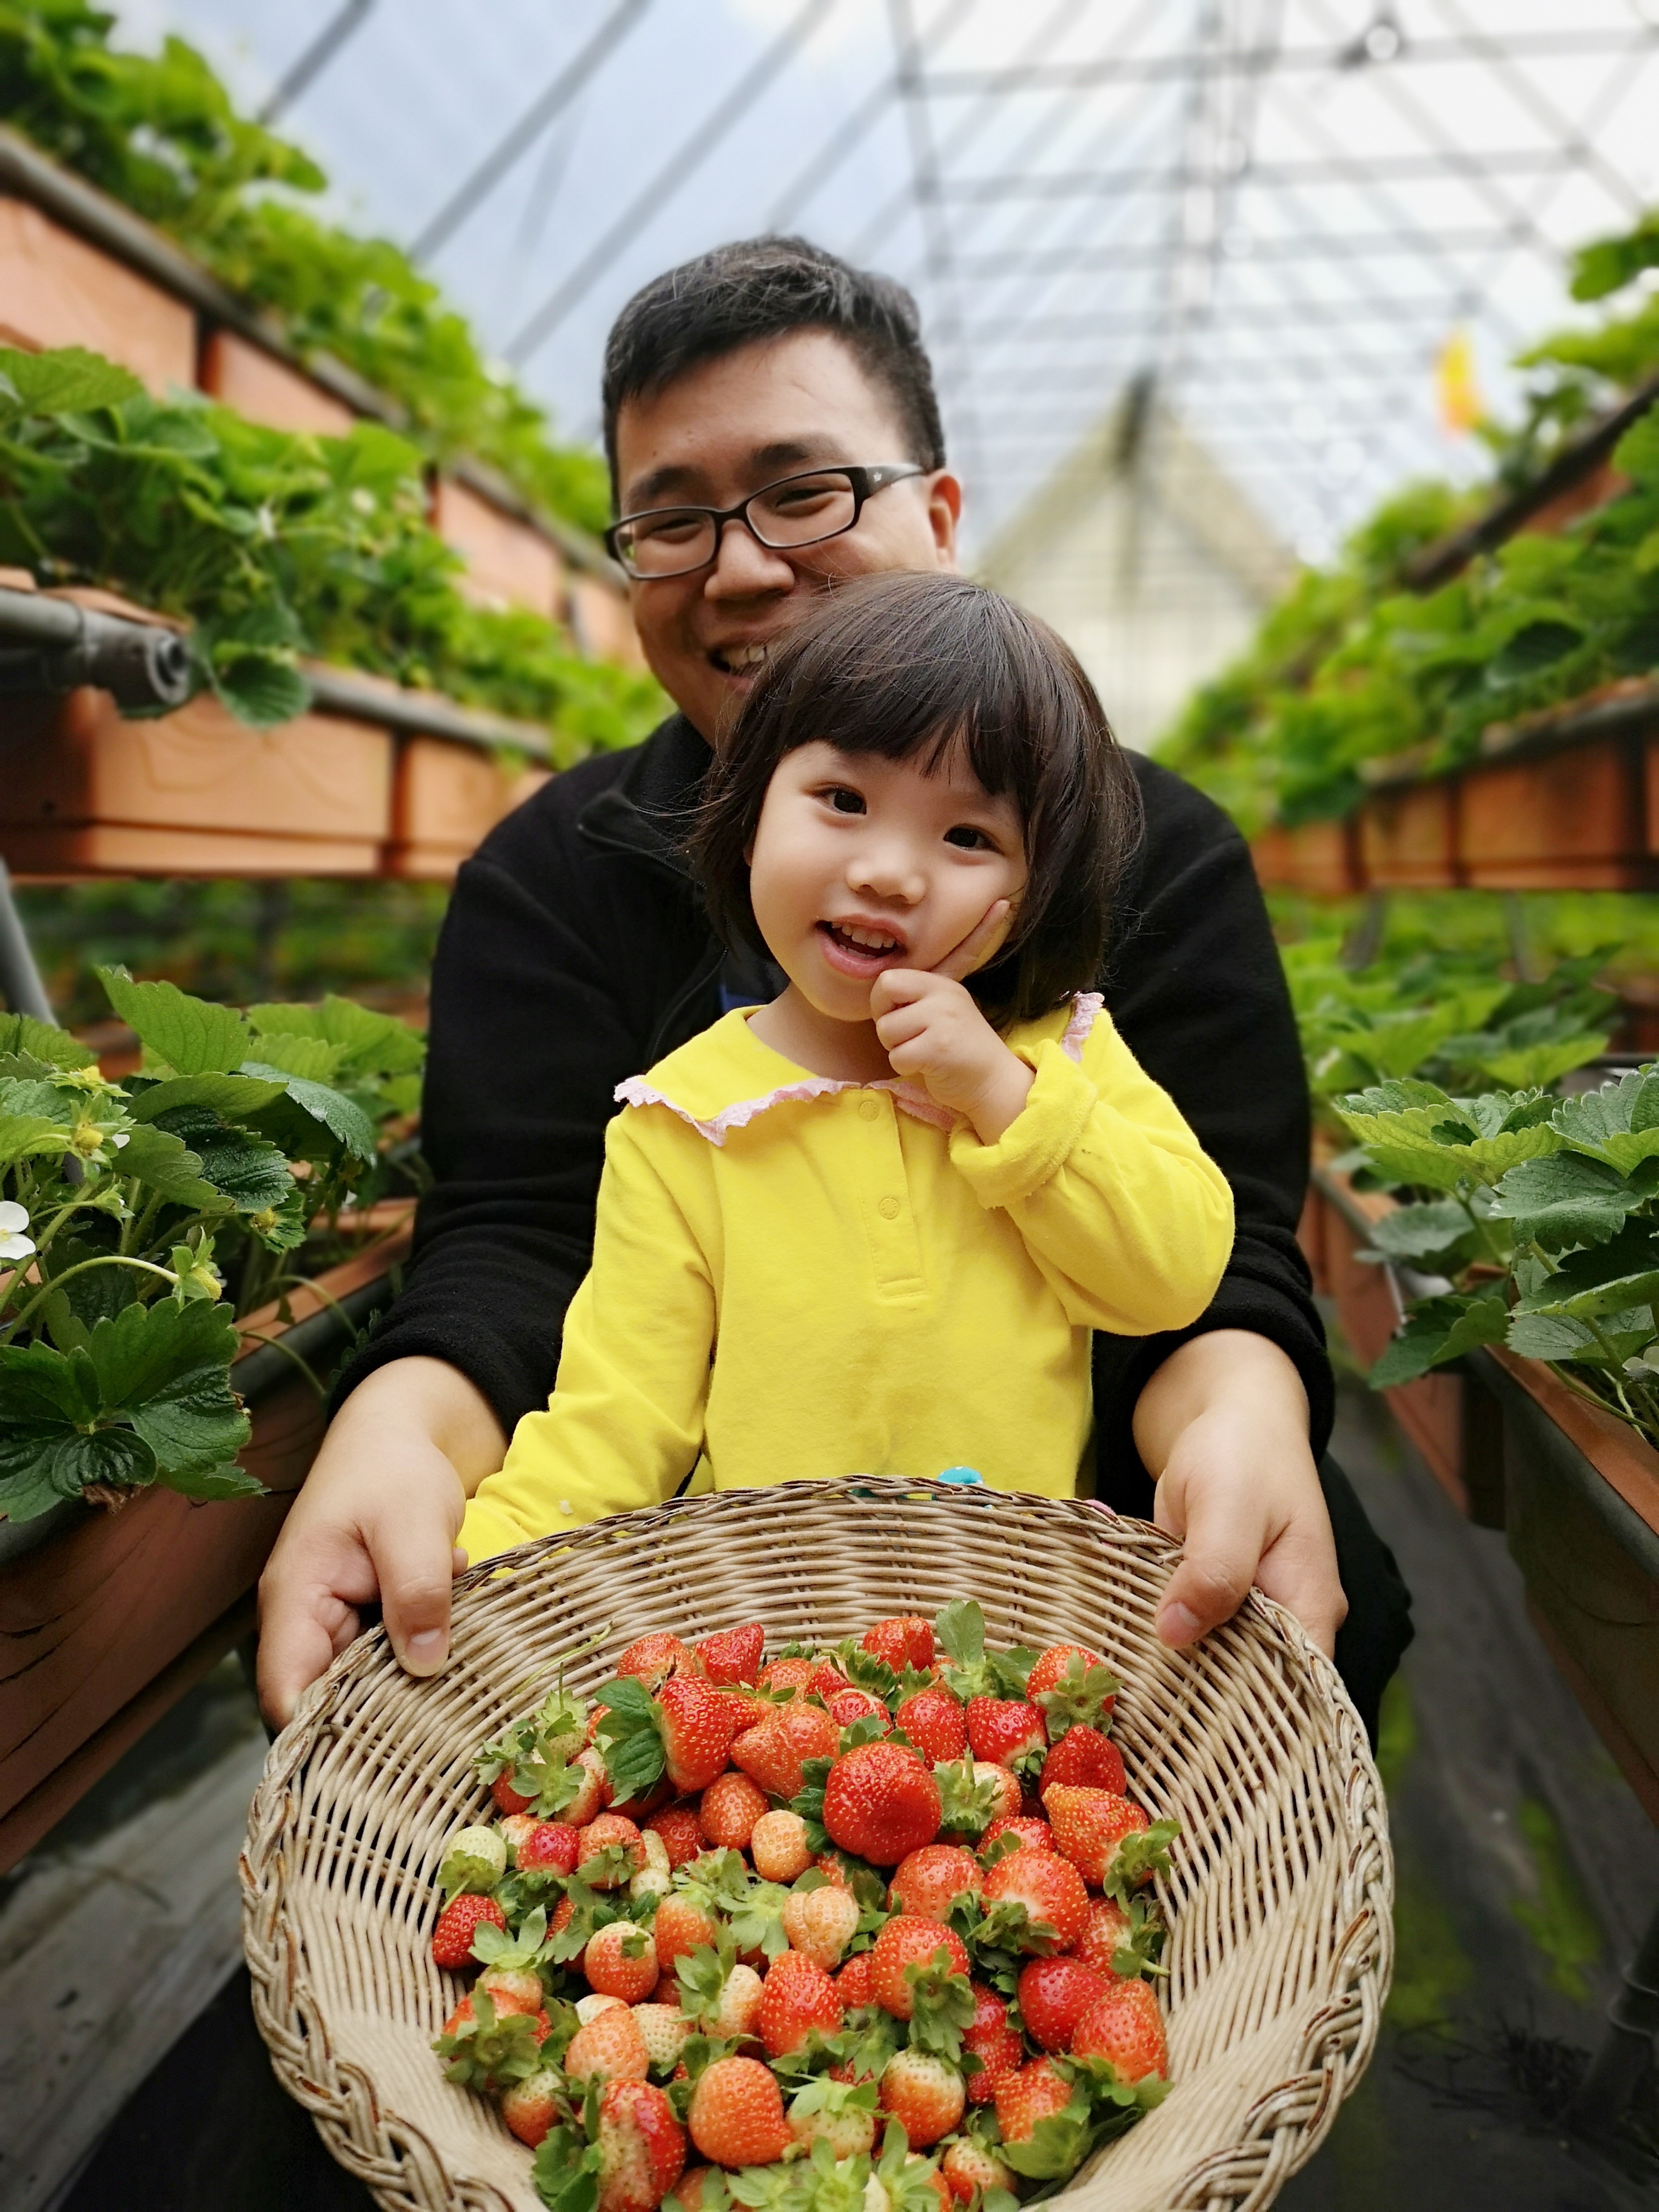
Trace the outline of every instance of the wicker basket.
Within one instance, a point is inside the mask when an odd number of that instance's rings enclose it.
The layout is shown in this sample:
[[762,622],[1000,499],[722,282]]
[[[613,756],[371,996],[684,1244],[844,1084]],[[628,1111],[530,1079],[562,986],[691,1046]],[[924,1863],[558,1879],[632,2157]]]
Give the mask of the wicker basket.
[[608,1641],[571,1671],[571,1686],[591,1691],[629,1640],[659,1628],[691,1638],[758,1617],[772,1639],[838,1638],[896,1611],[932,1614],[951,1597],[977,1597],[995,1643],[1079,1641],[1099,1651],[1125,1683],[1115,1728],[1137,1796],[1182,1826],[1165,1890],[1171,2094],[1159,2108],[1079,2173],[1060,2201],[1094,2212],[1265,2206],[1313,2151],[1371,2053],[1389,1975],[1392,1877],[1382,1791],[1359,1723],[1334,1672],[1285,1612],[1254,1595],[1233,1623],[1182,1655],[1158,1644],[1152,1623],[1177,1547],[1152,1527],[1081,1504],[872,1479],[732,1492],[604,1522],[517,1553],[510,1578],[475,1570],[456,1603],[452,1665],[428,1684],[406,1679],[378,1630],[342,1655],[272,1749],[253,1807],[243,1871],[246,1943],[258,2019],[282,2082],[312,2113],[332,2154],[387,2207],[536,2212],[528,2158],[486,2101],[447,2085],[429,2046],[459,1990],[429,1958],[437,1868],[447,1838],[487,1804],[470,1765],[475,1746],[542,1693],[550,1660],[609,1623]]

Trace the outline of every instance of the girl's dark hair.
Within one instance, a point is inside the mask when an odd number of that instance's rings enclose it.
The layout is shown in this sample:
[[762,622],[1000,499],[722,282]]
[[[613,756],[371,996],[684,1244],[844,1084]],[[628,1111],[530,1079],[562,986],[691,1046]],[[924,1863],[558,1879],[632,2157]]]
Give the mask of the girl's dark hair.
[[1072,652],[1047,625],[996,592],[951,574],[884,572],[838,586],[774,648],[732,729],[718,745],[690,843],[710,921],[726,942],[766,950],[754,919],[746,860],[773,773],[784,755],[814,740],[895,761],[921,756],[930,771],[957,743],[987,792],[1012,797],[1022,817],[1029,875],[1011,938],[993,963],[970,977],[967,987],[998,1020],[1033,1019],[1097,982],[1102,968],[1115,894],[1142,828],[1139,786],[1095,692]]

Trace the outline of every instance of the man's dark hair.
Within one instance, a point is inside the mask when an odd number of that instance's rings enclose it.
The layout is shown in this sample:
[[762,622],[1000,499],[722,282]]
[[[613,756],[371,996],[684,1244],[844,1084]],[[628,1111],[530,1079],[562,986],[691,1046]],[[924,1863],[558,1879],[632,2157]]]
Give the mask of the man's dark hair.
[[918,757],[931,773],[957,744],[988,793],[1011,796],[1022,818],[1029,874],[1008,944],[966,986],[996,1021],[1031,1020],[1097,982],[1103,965],[1115,893],[1141,829],[1139,787],[1091,684],[1071,651],[1047,625],[998,592],[951,574],[889,571],[838,586],[775,646],[732,729],[719,744],[691,839],[692,856],[712,924],[727,943],[766,950],[753,913],[747,860],[771,776],[784,755],[814,740],[895,761]]
[[910,460],[930,471],[945,465],[945,441],[930,362],[921,343],[919,312],[910,293],[890,278],[860,270],[799,237],[767,235],[720,246],[656,277],[634,295],[617,317],[607,340],[603,380],[604,434],[614,495],[617,491],[616,426],[620,407],[629,399],[660,392],[695,366],[757,342],[817,328],[842,337],[857,356],[871,380],[891,398],[909,452],[855,457],[862,460]]

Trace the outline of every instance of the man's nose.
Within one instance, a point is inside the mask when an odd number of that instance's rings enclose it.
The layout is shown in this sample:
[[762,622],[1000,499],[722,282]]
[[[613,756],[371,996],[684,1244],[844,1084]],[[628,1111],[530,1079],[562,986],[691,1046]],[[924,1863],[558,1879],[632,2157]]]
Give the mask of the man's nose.
[[740,519],[732,519],[722,529],[717,556],[708,573],[703,594],[713,599],[738,599],[789,590],[794,580],[794,569],[781,554],[763,545]]

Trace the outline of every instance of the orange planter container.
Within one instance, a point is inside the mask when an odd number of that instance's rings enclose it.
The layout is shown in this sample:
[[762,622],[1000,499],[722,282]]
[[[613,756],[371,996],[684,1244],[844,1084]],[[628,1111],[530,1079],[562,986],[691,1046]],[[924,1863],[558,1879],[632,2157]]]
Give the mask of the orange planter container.
[[1364,879],[1359,860],[1358,835],[1353,821],[1316,821],[1290,829],[1273,828],[1252,841],[1251,851],[1259,880],[1265,888],[1290,888],[1324,896],[1343,896],[1362,889]]
[[14,871],[23,875],[254,876],[378,875],[392,817],[392,739],[369,723],[313,714],[261,732],[238,724],[212,697],[198,697],[177,713],[153,720],[123,720],[106,693],[82,688],[62,700],[39,698],[7,702],[0,782],[0,847]]
[[252,421],[287,432],[340,435],[350,429],[356,418],[349,408],[297,370],[232,331],[220,329],[211,333],[203,349],[200,365],[200,388]]
[[1371,888],[1452,888],[1459,884],[1457,785],[1448,778],[1377,793],[1368,799],[1357,820],[1359,857],[1365,882]]
[[1459,855],[1466,882],[1474,888],[1507,890],[1644,890],[1659,884],[1659,864],[1650,858],[1641,750],[1623,738],[1606,738],[1540,758],[1474,767],[1463,775],[1460,800]]
[[504,770],[487,750],[438,738],[416,737],[399,745],[392,840],[387,856],[387,872],[398,877],[447,882],[499,821],[549,781],[549,770],[533,766],[514,774]]
[[564,563],[556,548],[528,523],[495,507],[467,486],[440,476],[434,489],[432,526],[466,562],[465,583],[474,596],[486,604],[524,607],[550,619],[558,619],[563,594]]
[[135,373],[158,396],[174,387],[188,390],[196,381],[197,324],[192,310],[21,200],[0,196],[0,340],[35,350],[78,344],[104,355]]

